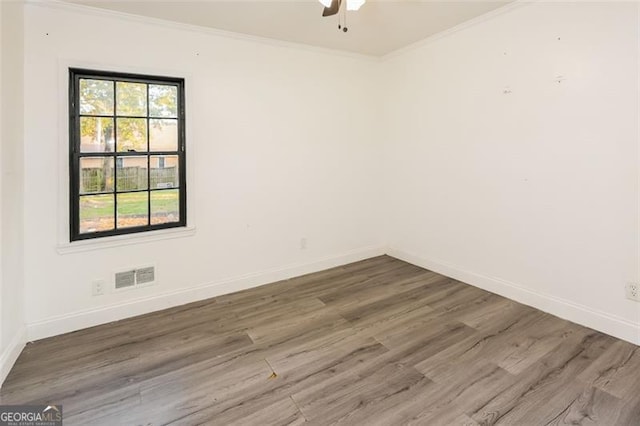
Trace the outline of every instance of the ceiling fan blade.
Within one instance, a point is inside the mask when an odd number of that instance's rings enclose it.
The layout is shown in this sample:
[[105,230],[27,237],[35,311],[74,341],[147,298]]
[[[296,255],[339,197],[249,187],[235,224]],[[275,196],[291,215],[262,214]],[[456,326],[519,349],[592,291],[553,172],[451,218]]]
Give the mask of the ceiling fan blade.
[[332,0],[330,7],[325,7],[322,15],[323,17],[330,16],[337,14],[339,10],[341,3],[342,0]]

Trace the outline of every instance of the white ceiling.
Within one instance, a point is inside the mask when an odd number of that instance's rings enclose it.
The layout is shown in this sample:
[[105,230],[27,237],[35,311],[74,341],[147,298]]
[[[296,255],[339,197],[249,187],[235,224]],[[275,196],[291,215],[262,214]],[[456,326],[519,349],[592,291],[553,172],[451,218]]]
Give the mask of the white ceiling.
[[369,0],[359,11],[347,12],[348,33],[338,31],[338,17],[321,17],[323,6],[316,0],[223,0],[178,1],[156,0],[66,0],[70,2],[128,13],[257,36],[376,56],[381,56],[502,6],[512,0],[483,1],[479,0],[453,1],[413,0]]

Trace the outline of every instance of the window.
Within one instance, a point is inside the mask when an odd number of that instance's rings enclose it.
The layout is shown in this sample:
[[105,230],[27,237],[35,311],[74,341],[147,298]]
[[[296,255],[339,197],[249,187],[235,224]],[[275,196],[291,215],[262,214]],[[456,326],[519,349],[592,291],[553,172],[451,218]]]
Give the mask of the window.
[[186,194],[184,79],[74,69],[70,69],[70,237],[72,241],[91,238],[186,226]]

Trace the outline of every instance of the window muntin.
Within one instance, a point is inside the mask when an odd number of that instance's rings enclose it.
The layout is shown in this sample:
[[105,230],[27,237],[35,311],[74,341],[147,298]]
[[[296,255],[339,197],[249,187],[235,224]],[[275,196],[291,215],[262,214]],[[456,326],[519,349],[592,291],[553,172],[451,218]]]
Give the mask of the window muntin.
[[70,215],[71,241],[182,226],[186,226],[186,194],[184,108],[184,79],[71,69],[70,74]]

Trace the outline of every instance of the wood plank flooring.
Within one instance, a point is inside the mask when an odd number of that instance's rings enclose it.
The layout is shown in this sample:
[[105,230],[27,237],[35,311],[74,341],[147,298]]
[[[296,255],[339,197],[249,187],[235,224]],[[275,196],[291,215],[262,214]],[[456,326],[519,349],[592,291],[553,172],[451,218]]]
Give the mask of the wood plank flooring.
[[565,425],[640,425],[640,347],[619,340],[387,256],[383,256],[262,287],[51,338],[28,344],[0,392],[1,404],[49,403],[64,404],[65,425],[193,425],[198,424],[279,425],[308,423],[314,425]]

